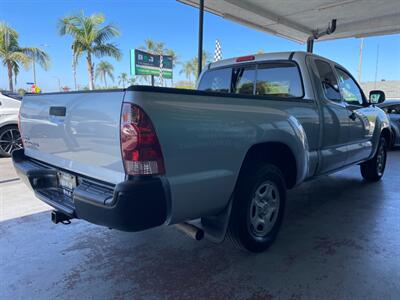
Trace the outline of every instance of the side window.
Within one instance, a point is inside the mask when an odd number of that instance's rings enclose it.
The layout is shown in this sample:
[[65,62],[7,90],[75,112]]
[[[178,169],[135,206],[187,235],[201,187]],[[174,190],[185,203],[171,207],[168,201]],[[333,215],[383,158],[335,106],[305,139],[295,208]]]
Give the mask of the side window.
[[254,93],[255,70],[254,66],[252,67],[242,68],[238,68],[233,70],[232,81],[232,92],[238,94],[242,94],[253,95]]
[[300,74],[297,66],[293,63],[267,63],[265,64],[260,64],[257,69],[256,92],[257,95],[269,95],[288,98],[299,97],[303,97],[303,89]]
[[326,97],[331,100],[336,101],[337,101],[341,100],[341,96],[339,90],[339,89],[335,75],[329,63],[326,62],[321,60],[315,60],[315,62],[318,72],[319,77],[321,81],[322,88]]
[[336,68],[337,74],[338,74],[339,84],[339,88],[341,93],[344,100],[345,101],[350,104],[361,105],[363,104],[363,97],[360,89],[355,82],[348,73],[342,70],[343,69]]
[[198,89],[203,91],[222,92],[228,93],[230,90],[232,70],[231,68],[221,68],[223,69],[208,70],[203,76],[199,84]]

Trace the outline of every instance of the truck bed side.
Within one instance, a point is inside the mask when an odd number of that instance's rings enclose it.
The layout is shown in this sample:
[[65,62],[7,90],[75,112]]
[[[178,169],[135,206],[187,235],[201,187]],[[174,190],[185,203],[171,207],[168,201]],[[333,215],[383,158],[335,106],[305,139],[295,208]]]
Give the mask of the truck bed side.
[[131,101],[143,108],[154,124],[160,142],[166,165],[166,176],[170,185],[172,203],[170,223],[180,222],[185,219],[191,219],[216,213],[227,205],[234,189],[241,166],[247,153],[252,146],[268,142],[281,143],[289,147],[296,158],[297,169],[296,180],[301,181],[312,173],[316,166],[319,129],[319,114],[314,100],[300,99],[278,99],[258,97],[249,97],[206,92],[136,86],[129,89],[124,101]]

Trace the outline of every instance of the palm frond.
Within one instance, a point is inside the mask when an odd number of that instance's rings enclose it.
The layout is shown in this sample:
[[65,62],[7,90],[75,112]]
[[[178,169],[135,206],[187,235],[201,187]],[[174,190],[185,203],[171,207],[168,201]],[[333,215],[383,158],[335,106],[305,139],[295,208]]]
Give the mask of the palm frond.
[[12,62],[10,63],[19,63],[23,64],[26,69],[28,69],[30,65],[31,61],[31,59],[30,57],[26,55],[26,53],[20,51],[16,51],[9,54],[11,55],[8,56],[8,60]]
[[122,56],[122,54],[120,50],[116,45],[111,43],[106,43],[108,44],[100,44],[96,45],[92,48],[92,52],[95,56],[99,58],[105,56],[109,56],[114,58],[118,60],[120,60]]
[[42,68],[46,70],[49,68],[50,62],[50,58],[48,54],[42,50],[38,48],[34,47],[24,47],[26,48],[21,48],[21,52],[25,53],[25,54],[33,60],[34,59],[36,63],[38,63]]
[[107,25],[97,31],[94,41],[97,44],[102,44],[114,37],[116,37],[120,36],[120,32],[117,27],[114,27],[116,26],[109,24],[111,25]]

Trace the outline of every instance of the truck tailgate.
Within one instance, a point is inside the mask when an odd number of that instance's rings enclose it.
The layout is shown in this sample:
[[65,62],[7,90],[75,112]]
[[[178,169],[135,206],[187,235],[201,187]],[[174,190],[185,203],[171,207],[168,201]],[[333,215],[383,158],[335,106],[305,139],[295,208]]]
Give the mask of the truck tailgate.
[[125,172],[121,157],[120,140],[120,114],[125,92],[124,90],[111,91],[74,93],[64,93],[29,95],[23,98],[20,115],[20,124],[25,150],[25,155],[69,171],[115,184],[124,180]]

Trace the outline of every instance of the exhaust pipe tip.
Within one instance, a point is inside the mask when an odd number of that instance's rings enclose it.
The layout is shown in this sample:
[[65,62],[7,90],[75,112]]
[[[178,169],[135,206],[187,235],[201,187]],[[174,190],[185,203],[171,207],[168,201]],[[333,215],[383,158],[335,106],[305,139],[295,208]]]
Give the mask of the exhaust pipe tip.
[[179,223],[181,224],[176,224],[175,227],[181,231],[186,234],[193,239],[199,241],[203,239],[204,237],[204,230],[192,224],[186,223]]

